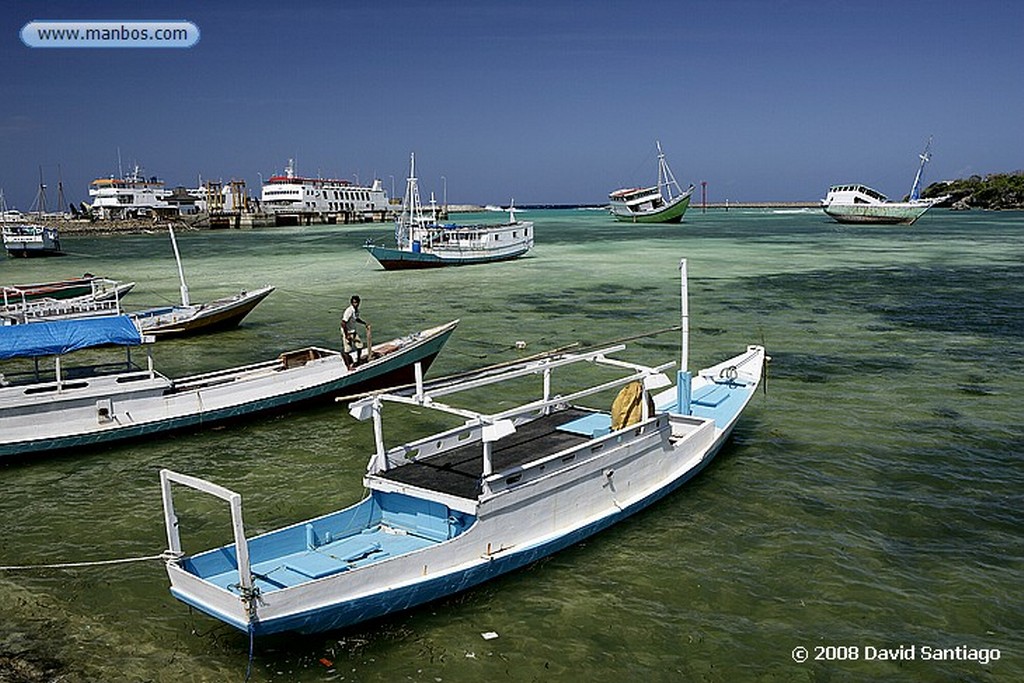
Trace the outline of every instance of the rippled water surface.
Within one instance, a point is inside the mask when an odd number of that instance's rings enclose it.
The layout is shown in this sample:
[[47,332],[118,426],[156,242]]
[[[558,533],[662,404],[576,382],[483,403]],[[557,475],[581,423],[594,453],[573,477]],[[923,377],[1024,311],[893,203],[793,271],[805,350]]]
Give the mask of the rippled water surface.
[[[848,228],[815,212],[690,211],[683,226],[633,226],[611,222],[602,211],[522,211],[536,223],[537,245],[530,257],[509,263],[417,273],[384,273],[358,247],[369,237],[388,237],[389,225],[285,228],[179,234],[192,298],[200,301],[269,282],[279,288],[235,331],[155,346],[156,364],[175,376],[269,358],[283,350],[309,344],[337,346],[337,321],[350,294],[358,293],[379,340],[458,317],[462,323],[430,374],[448,374],[575,342],[594,344],[668,328],[678,323],[678,258],[690,261],[691,366],[707,364],[761,342],[773,357],[765,394],[758,395],[714,465],[673,496],[589,541],[470,592],[374,623],[318,636],[282,636],[256,642],[252,681],[811,680],[1024,681],[1024,471],[1021,399],[1024,394],[1024,213],[929,213],[914,227]],[[249,534],[344,507],[362,496],[361,475],[372,446],[372,431],[335,406],[213,430],[0,466],[0,565],[23,565],[156,555],[166,546],[157,473],[162,466],[207,478],[243,493]],[[125,681],[242,681],[247,670],[248,639],[172,599],[159,561],[107,567],[0,572],[0,680]],[[175,299],[179,287],[166,234],[65,238],[66,259],[0,262],[0,283],[23,283],[93,273],[140,283],[126,302],[141,307]],[[182,494],[185,547],[196,550],[229,540],[228,520],[221,506]],[[653,364],[678,357],[678,338],[670,333],[631,342],[623,357]],[[999,649],[1000,659],[988,662],[924,660],[923,648]],[[870,652],[914,645],[913,661],[883,661]],[[816,647],[853,646],[842,661],[815,661]],[[811,662],[794,662],[797,647],[807,647]]]

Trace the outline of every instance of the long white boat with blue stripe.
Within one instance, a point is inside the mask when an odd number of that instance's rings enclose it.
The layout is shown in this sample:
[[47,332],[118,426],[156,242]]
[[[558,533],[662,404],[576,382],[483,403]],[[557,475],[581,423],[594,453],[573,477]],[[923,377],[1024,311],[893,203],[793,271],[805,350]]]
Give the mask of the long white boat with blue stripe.
[[[759,384],[765,360],[764,348],[756,346],[692,376],[686,369],[687,313],[683,305],[684,356],[675,387],[664,373],[674,362],[650,368],[611,357],[624,346],[550,356],[448,382],[422,383],[406,392],[374,394],[349,405],[354,417],[372,421],[376,443],[364,480],[369,495],[351,507],[251,538],[246,536],[240,494],[205,480],[164,469],[161,476],[168,549],[166,567],[174,597],[253,636],[287,631],[314,632],[349,626],[459,592],[567,547],[658,501],[705,468],[722,446]],[[183,528],[175,507],[174,489],[184,486],[219,497],[230,506],[234,543],[204,552],[188,553],[182,541]],[[386,404],[439,411],[464,420],[463,425],[388,449],[383,442],[383,409]],[[517,380],[538,384],[538,399],[491,414],[442,402],[442,398],[473,389],[508,394],[496,385]],[[615,377],[584,388],[563,387],[562,368],[582,362],[602,366]],[[611,411],[583,407],[581,400],[622,388]]]
[[[313,346],[283,353],[273,360],[175,379],[155,371],[152,355],[147,354],[145,367],[132,361],[131,349],[145,341],[129,316],[111,316],[0,327],[0,361],[23,359],[13,370],[4,365],[0,377],[0,458],[100,444],[185,428],[194,428],[250,414],[289,407],[299,403],[374,390],[413,382],[415,367],[427,369],[459,323],[455,321],[372,346],[372,354],[350,370],[340,351]],[[64,363],[64,355],[85,347],[120,345],[128,350],[125,363],[70,367]],[[53,366],[44,373],[40,359],[52,358]]]
[[420,200],[413,153],[410,162],[410,171],[402,211],[396,221],[394,248],[375,244],[370,240],[363,247],[387,270],[403,270],[479,264],[511,260],[526,254],[534,245],[534,226],[532,222],[517,220],[513,203],[509,209],[509,221],[498,224],[470,224],[438,223],[436,209],[432,199],[430,217],[425,216]]

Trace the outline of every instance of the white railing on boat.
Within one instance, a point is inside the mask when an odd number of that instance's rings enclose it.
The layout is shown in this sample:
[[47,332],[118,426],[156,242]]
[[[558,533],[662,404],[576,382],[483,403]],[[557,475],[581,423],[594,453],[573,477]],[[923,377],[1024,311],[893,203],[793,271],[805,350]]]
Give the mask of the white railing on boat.
[[[676,364],[672,361],[655,367],[649,367],[611,358],[607,355],[625,349],[624,344],[584,353],[567,355],[533,361],[501,373],[453,383],[436,385],[427,390],[423,385],[422,372],[417,364],[415,393],[378,393],[351,403],[349,409],[350,415],[360,420],[373,419],[376,451],[368,467],[368,474],[380,473],[398,465],[427,457],[450,448],[458,442],[479,439],[482,443],[483,461],[481,474],[485,491],[489,490],[488,479],[494,474],[492,456],[493,443],[516,431],[516,419],[532,414],[548,414],[552,408],[637,381],[641,382],[644,396],[642,420],[649,420],[648,399],[651,391],[672,384],[663,372]],[[385,401],[430,408],[467,419],[464,426],[390,450],[386,449],[383,439],[382,406]],[[501,412],[486,414],[437,402],[436,398],[535,374],[543,375],[543,398]],[[589,362],[631,371],[629,375],[565,395],[552,395],[551,378],[553,369],[580,362]]]

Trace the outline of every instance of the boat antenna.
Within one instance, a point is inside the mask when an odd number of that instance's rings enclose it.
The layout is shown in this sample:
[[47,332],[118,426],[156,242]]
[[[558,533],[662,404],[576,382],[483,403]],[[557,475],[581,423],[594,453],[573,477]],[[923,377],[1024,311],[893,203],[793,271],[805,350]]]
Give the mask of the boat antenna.
[[189,292],[184,275],[178,247],[172,225],[168,224],[168,229],[179,274],[180,284],[180,290],[182,306],[190,306]]
[[932,136],[929,136],[924,151],[919,155],[920,163],[918,170],[915,177],[909,199],[913,201],[920,199],[920,189],[922,175],[925,164],[930,160],[930,147],[932,140]]
[[510,201],[509,214],[509,223],[516,223],[515,211],[514,202],[514,197],[512,197]]
[[688,369],[689,323],[688,300],[688,279],[687,260],[683,257],[680,261],[681,293],[681,351],[680,366],[677,373],[676,394],[676,409],[679,414],[686,415],[691,414],[692,392],[692,376]]

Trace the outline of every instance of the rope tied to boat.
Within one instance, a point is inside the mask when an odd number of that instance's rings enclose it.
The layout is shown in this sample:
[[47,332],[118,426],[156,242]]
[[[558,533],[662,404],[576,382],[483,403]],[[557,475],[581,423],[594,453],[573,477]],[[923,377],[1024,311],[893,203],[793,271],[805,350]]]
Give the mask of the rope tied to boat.
[[102,560],[24,565],[14,565],[0,566],[0,571],[21,571],[47,569],[64,569],[114,565],[158,560],[165,561],[176,559],[177,554],[166,551],[157,555],[153,555]]
[[256,627],[258,621],[257,604],[261,599],[261,593],[260,588],[254,583],[250,589],[238,584],[241,599],[246,608],[248,614],[249,620],[247,627],[247,634],[249,638],[249,646],[247,667],[244,680],[246,683],[250,680],[254,659],[254,650]]
[[261,600],[261,591],[259,587],[254,584],[250,589],[235,583],[239,589],[240,597],[246,608],[249,617],[250,629],[258,620],[258,616],[257,612],[258,604]]

